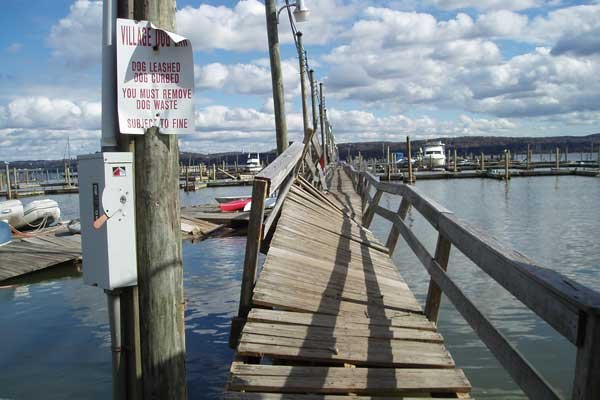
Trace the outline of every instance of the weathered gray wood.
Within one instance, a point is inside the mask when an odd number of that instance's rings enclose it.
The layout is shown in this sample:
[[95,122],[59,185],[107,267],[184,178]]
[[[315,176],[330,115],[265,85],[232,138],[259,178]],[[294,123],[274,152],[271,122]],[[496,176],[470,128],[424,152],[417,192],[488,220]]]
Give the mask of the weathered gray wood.
[[[185,355],[185,339],[182,252],[180,232],[179,169],[179,149],[177,135],[162,135],[157,128],[149,128],[144,135],[135,136],[135,175],[137,254],[142,366],[144,399],[156,398],[187,399]],[[175,32],[175,0],[155,0],[136,3],[134,12],[136,20],[147,20],[160,28]]]
[[286,123],[285,106],[284,89],[280,57],[277,13],[278,9],[276,0],[266,0],[265,3],[267,34],[268,41],[273,98],[277,147],[277,152],[280,156],[288,147],[287,125]]
[[383,193],[381,190],[377,190],[373,198],[369,203],[370,203],[363,215],[363,225],[365,228],[369,228],[375,213],[375,210],[378,206]]
[[262,238],[262,227],[264,215],[264,204],[267,194],[267,182],[262,180],[255,180],[253,185],[252,200],[252,205],[250,213],[250,218],[248,226],[247,238],[241,289],[238,317],[245,318],[250,310],[252,301],[253,290],[255,282],[259,251]]
[[600,398],[600,315],[597,313],[589,313],[585,315],[583,340],[577,351],[575,374],[572,397],[575,400],[591,400]]
[[[399,236],[400,232],[396,225],[393,223],[385,245],[388,249],[391,258],[395,250]],[[410,208],[410,203],[404,198],[402,198],[397,214],[403,221],[406,217]],[[393,219],[391,218],[388,220],[393,221]]]
[[302,142],[295,142],[270,164],[261,171],[255,176],[255,180],[264,180],[267,184],[267,196],[271,196],[280,186],[284,181],[287,176],[291,173],[302,156],[303,146]]
[[461,290],[447,275],[441,267],[402,220],[397,217],[395,222],[398,226],[403,237],[429,273],[434,281],[451,301],[455,307],[472,327],[477,335],[509,373],[513,379],[530,398],[537,399],[560,399],[560,397],[554,390],[539,374],[534,368],[487,319],[467,297],[463,294]]
[[[430,321],[437,322],[441,300],[441,290],[437,284],[432,280],[430,280],[424,313]],[[441,234],[439,234],[435,252],[435,260],[445,272],[447,268],[450,254],[451,242]]]
[[230,390],[259,391],[279,391],[289,393],[302,393],[306,392],[321,393],[334,393],[379,394],[429,392],[466,392],[470,391],[470,385],[461,370],[451,369],[402,369],[318,367],[282,366],[258,365],[234,365],[231,370],[232,374],[228,385]]
[[[501,285],[573,343],[578,344],[579,309],[585,307],[584,301],[590,290],[578,284],[555,272],[539,266],[533,261],[513,250],[509,250],[492,238],[450,214],[441,214],[440,219],[440,233],[451,239],[452,244]],[[589,294],[591,301],[596,301],[596,297],[593,292]]]
[[280,187],[276,203],[272,209],[270,214],[267,218],[264,223],[263,232],[263,239],[269,234],[273,226],[274,222],[278,216],[282,206],[294,182],[294,177],[290,175],[281,187]]

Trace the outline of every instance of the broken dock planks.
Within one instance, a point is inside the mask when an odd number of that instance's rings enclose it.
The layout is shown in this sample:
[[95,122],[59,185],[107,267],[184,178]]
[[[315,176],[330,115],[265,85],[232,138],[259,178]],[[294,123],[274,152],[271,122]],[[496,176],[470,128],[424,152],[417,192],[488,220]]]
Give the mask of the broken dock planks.
[[[419,304],[394,265],[385,246],[381,245],[372,233],[358,222],[362,216],[362,200],[355,192],[349,177],[338,168],[331,179],[330,192],[325,196],[301,179],[293,186],[286,197],[262,269],[253,290],[252,305],[236,343],[238,361],[232,364],[226,399],[347,399],[351,396],[387,396],[451,398],[469,398],[470,384],[462,371],[456,368],[435,325],[425,317]],[[259,364],[245,364],[243,360],[257,360],[265,361]]]

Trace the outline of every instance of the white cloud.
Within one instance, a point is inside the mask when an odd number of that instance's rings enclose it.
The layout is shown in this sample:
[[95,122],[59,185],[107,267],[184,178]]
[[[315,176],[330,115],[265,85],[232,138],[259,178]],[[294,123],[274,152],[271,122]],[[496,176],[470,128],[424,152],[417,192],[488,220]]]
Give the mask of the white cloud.
[[[214,63],[199,66],[195,66],[195,75],[196,85],[200,90],[205,89],[216,89],[231,93],[251,95],[270,96],[272,93],[272,87],[270,67],[267,60],[260,59],[249,63],[226,64]],[[282,74],[286,96],[296,96],[299,92],[299,68],[297,60],[290,59],[281,61]]]
[[187,6],[177,12],[177,25],[179,33],[191,40],[195,50],[207,50],[219,49],[240,51],[267,50],[267,41],[264,4],[256,0],[248,0],[240,1],[232,8],[202,4],[197,8]]
[[0,107],[0,127],[7,128],[28,128],[54,130],[62,130],[78,128],[85,129],[100,129],[101,107],[100,103],[83,101],[77,102],[65,99],[56,98],[52,99],[47,97],[17,97],[4,107]]
[[471,8],[481,10],[496,10],[500,9],[513,10],[522,10],[539,7],[544,3],[554,3],[554,1],[528,0],[427,0],[428,3],[443,9],[449,10]]
[[102,1],[77,0],[71,6],[68,15],[52,26],[48,39],[48,44],[53,50],[53,56],[67,64],[69,67],[78,68],[87,67],[99,64],[101,60],[101,37]]

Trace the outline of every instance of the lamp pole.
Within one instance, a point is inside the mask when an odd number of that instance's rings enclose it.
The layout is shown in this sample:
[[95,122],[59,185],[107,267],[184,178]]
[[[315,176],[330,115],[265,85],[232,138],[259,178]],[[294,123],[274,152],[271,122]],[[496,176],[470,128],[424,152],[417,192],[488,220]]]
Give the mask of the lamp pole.
[[284,91],[281,67],[277,21],[277,15],[276,0],[266,0],[265,4],[267,31],[272,83],[275,122],[277,146],[277,151],[279,155],[288,147],[287,130],[285,111]]
[[306,75],[306,70],[305,55],[303,46],[302,41],[302,32],[298,31],[296,34],[297,38],[297,43],[299,59],[301,91],[302,101],[303,124],[304,132],[304,144],[309,140],[309,127],[310,121],[309,121],[307,100],[306,85],[305,77]]

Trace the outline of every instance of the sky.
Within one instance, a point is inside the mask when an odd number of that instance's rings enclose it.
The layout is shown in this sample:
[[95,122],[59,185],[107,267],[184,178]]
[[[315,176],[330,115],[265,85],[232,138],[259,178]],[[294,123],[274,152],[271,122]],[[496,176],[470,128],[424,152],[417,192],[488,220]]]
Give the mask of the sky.
[[[414,139],[475,135],[516,136],[584,135],[600,131],[600,1],[575,2],[563,0],[305,0],[311,14],[308,21],[298,24],[315,78],[324,84],[328,113],[337,142],[376,141],[404,141],[407,135]],[[2,0],[0,51],[0,160],[62,159],[69,139],[71,155],[96,152],[100,146],[101,104],[101,0]],[[181,150],[203,153],[226,151],[265,151],[276,147],[264,3],[258,0],[178,0],[176,32],[190,39],[194,50],[195,94],[195,132],[179,136]],[[279,27],[289,140],[301,140],[302,123],[298,62],[288,19],[283,13]]]

